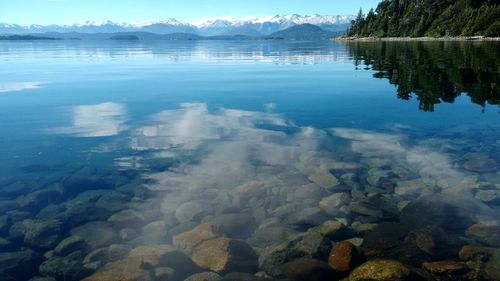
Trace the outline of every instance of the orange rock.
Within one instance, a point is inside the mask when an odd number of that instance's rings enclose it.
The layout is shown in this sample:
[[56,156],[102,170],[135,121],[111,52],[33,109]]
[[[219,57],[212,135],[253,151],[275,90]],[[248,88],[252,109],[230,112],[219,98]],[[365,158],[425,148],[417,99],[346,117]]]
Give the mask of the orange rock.
[[343,241],[336,244],[332,249],[329,256],[329,264],[332,269],[337,272],[346,272],[350,271],[353,264],[357,258],[357,251],[355,247],[351,242],[347,241]]

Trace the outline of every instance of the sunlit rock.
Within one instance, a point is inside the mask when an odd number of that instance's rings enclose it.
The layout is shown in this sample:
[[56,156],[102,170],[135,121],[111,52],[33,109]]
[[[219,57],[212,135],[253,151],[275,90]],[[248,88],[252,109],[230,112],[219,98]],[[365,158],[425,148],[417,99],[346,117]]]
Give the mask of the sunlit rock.
[[200,267],[203,268],[220,273],[221,272],[255,272],[258,266],[256,254],[252,247],[245,243],[245,241],[226,238],[216,238],[211,240],[207,240],[199,244],[195,249],[192,256],[193,261]]
[[104,281],[102,280],[111,281],[152,281],[154,280],[150,273],[146,270],[141,267],[141,261],[135,258],[127,258],[114,262],[110,263],[105,266],[97,272],[81,281]]
[[362,281],[366,280],[377,281],[408,281],[419,280],[414,278],[410,269],[405,265],[397,261],[391,260],[372,260],[368,261],[355,269],[353,271],[348,278],[349,281]]
[[220,236],[220,232],[218,227],[211,223],[205,223],[198,226],[189,231],[178,234],[173,237],[173,245],[184,252],[191,255],[197,245],[204,241],[215,238]]

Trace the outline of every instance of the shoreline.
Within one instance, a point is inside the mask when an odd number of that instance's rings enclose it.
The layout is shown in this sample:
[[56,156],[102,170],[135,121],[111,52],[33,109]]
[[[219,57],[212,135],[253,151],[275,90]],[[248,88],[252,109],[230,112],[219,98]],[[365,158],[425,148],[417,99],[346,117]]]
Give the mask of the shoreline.
[[500,37],[494,37],[472,36],[465,36],[463,37],[344,37],[334,38],[333,41],[344,41],[342,42],[351,41],[364,42],[387,41],[445,41],[487,41],[500,42]]

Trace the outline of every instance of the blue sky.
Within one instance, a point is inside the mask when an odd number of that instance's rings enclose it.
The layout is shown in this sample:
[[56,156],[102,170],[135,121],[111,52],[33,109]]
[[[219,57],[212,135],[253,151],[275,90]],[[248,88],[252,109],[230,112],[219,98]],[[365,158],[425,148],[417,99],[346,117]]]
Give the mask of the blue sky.
[[23,24],[67,24],[83,22],[87,20],[109,20],[119,22],[139,22],[158,21],[172,17],[180,20],[191,21],[205,18],[225,16],[240,17],[253,16],[257,17],[291,13],[304,14],[317,14],[331,15],[356,14],[360,7],[366,10],[377,5],[380,0],[351,0],[347,1],[335,0],[246,0],[242,1],[234,0],[0,0],[0,22]]

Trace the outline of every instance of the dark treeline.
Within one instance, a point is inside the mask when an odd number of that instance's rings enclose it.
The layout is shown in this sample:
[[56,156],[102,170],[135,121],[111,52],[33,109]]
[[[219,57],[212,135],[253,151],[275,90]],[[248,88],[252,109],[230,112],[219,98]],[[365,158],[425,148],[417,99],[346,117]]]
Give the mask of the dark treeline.
[[356,20],[352,24],[347,35],[361,37],[415,37],[430,36],[434,37],[443,36],[481,36],[496,37],[500,36],[500,0],[383,0],[377,7],[375,11],[371,10],[365,15],[360,11]]
[[495,42],[388,42],[351,42],[348,47],[357,67],[370,68],[376,71],[373,77],[387,79],[393,84],[397,86],[397,94],[399,99],[408,100],[415,96],[420,102],[420,109],[426,111],[434,111],[435,105],[444,102],[453,103],[458,96],[464,93],[470,97],[471,101],[484,107],[486,103],[500,105],[500,48],[500,44]]

